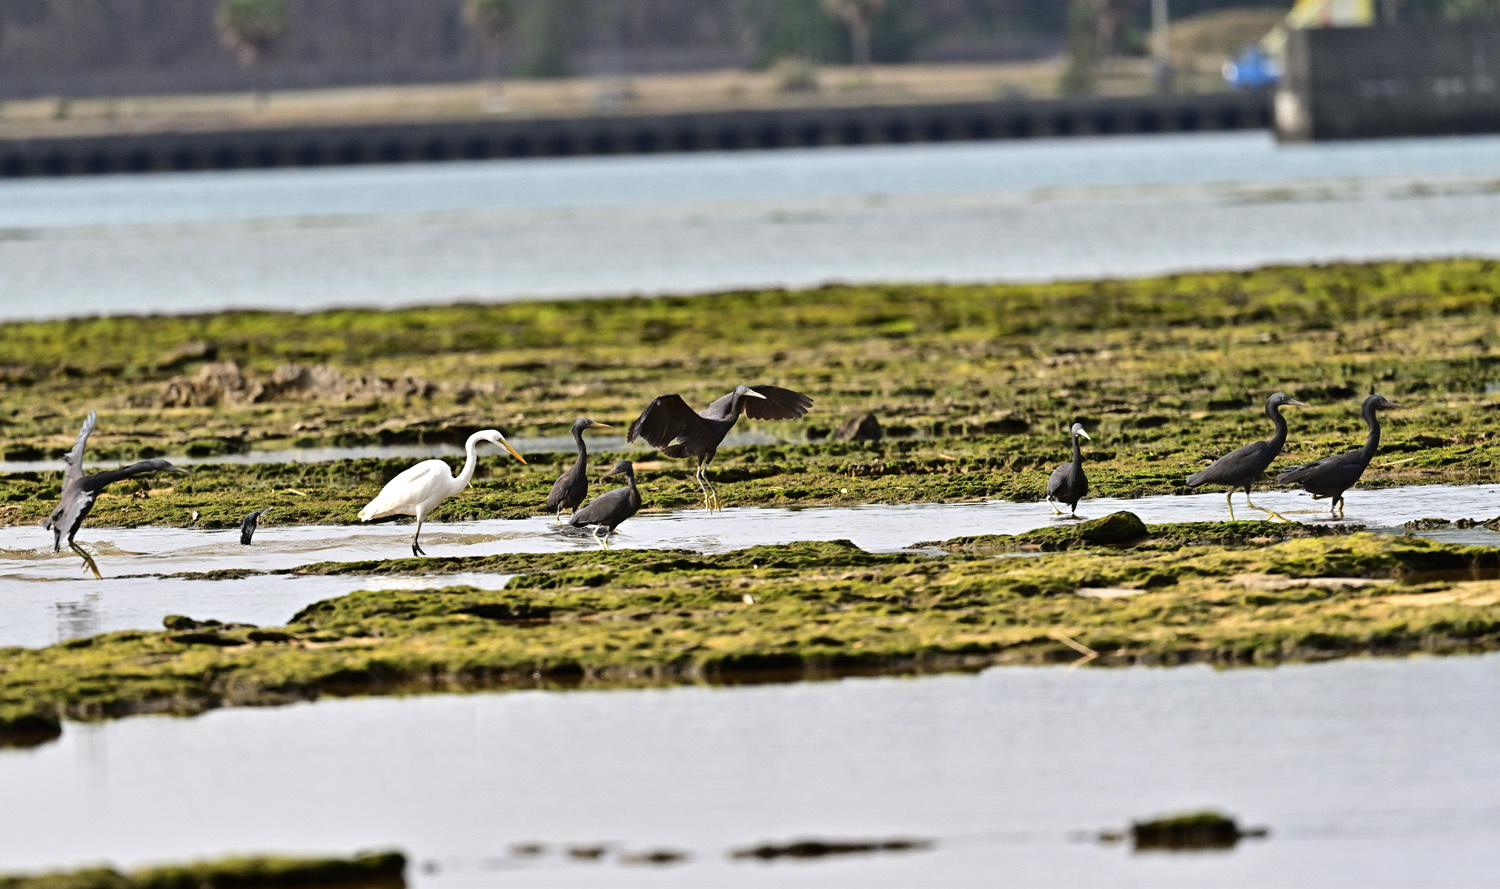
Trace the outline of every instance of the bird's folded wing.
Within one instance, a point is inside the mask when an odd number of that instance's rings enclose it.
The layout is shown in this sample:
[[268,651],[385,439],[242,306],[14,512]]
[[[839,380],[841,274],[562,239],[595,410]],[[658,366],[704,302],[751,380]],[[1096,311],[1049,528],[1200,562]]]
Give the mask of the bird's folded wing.
[[658,448],[666,447],[683,435],[701,425],[703,419],[696,413],[676,394],[665,394],[654,399],[631,425],[627,434],[627,441],[634,442],[638,437]]
[[95,500],[96,494],[91,491],[80,489],[75,494],[66,498],[66,502],[61,505],[61,514],[51,521],[51,528],[58,536],[59,541],[77,528]]
[[746,417],[757,420],[782,420],[800,418],[808,412],[813,402],[811,398],[795,391],[781,387],[765,385],[757,385],[749,388],[765,397],[763,399],[747,398],[743,402]]

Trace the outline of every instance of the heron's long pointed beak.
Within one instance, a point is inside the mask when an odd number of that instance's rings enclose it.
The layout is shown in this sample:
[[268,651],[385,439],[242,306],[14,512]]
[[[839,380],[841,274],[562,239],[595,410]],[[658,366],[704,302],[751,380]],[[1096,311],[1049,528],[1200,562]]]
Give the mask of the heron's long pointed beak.
[[767,399],[767,396],[757,392],[753,389],[747,388],[746,393],[747,395],[763,399]]
[[1091,437],[1084,430],[1080,430],[1078,434],[1082,437],[1087,440],[1092,441]]
[[613,429],[614,427],[610,425],[594,422],[591,428]]
[[1285,405],[1289,406],[1306,407],[1310,407],[1310,406],[1300,401],[1293,399],[1286,401]]
[[1407,409],[1411,409],[1404,405],[1395,402],[1387,401],[1384,406],[1388,408]]
[[506,441],[502,437],[500,443],[511,455],[524,464],[527,463],[526,459],[520,454]]

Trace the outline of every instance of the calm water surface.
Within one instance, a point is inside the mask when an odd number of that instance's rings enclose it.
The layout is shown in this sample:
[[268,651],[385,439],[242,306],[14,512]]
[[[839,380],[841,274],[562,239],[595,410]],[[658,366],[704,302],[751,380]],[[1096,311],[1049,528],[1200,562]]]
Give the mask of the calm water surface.
[[[35,526],[0,528],[0,645],[44,646],[68,638],[121,629],[157,629],[168,613],[279,626],[306,604],[359,589],[434,587],[467,583],[486,588],[503,587],[505,575],[384,577],[378,579],[270,576],[218,582],[161,578],[162,574],[235,568],[278,571],[316,562],[407,557],[412,524],[277,527],[274,522],[259,529],[250,548],[239,545],[237,529],[209,531],[180,528],[84,528],[77,539],[93,548],[106,580],[98,581],[84,573],[76,555],[51,553],[51,534]],[[641,514],[623,525],[615,543],[619,548],[679,548],[708,553],[794,541],[846,539],[867,550],[888,552],[965,535],[1021,532],[1058,523],[1044,504],[989,501],[979,503],[871,505],[799,509],[731,508],[710,516],[699,510]],[[1412,519],[1430,517],[1488,519],[1500,512],[1500,485],[1430,486],[1351,492],[1344,521],[1393,532]],[[548,516],[527,519],[425,524],[423,547],[432,556],[466,556],[593,549],[597,546],[587,533],[559,526]],[[1221,494],[1084,500],[1080,514],[1092,518],[1125,508],[1151,523],[1221,520],[1227,518]],[[1301,522],[1329,522],[1326,506],[1296,491],[1257,493],[1256,501]],[[1460,543],[1500,547],[1500,533],[1478,529],[1423,532],[1429,536]],[[1235,515],[1257,519],[1261,515],[1239,506]]]
[[[30,869],[105,860],[126,864],[261,849],[316,852],[394,845],[412,854],[417,886],[968,886],[1491,887],[1500,868],[1499,656],[1488,655],[1234,670],[1018,668],[916,679],[861,679],[777,686],[593,692],[540,692],[332,701],[267,710],[224,710],[190,720],[147,718],[66,727],[60,742],[27,752],[0,752],[0,861],[9,869]],[[1078,840],[1076,832],[1126,826],[1130,819],[1209,806],[1271,828],[1271,838],[1213,854],[1139,854]],[[833,838],[916,836],[937,841],[930,852],[768,865],[730,862],[730,848],[806,836]],[[616,854],[658,848],[685,851],[688,861],[670,868],[624,867]],[[562,849],[596,842],[615,850],[602,863],[572,863]],[[533,859],[511,855],[510,845],[533,840],[547,847]]]
[[714,290],[742,286],[799,286],[834,280],[1026,280],[1145,274],[1185,269],[1370,258],[1500,254],[1500,137],[1432,139],[1279,147],[1264,132],[777,151],[10,181],[0,185],[0,319],[265,307],[285,309]]

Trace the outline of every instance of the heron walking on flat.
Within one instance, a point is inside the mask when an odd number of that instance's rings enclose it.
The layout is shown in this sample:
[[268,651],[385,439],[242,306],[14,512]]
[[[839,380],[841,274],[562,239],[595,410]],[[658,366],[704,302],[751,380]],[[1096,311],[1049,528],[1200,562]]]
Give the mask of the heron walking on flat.
[[97,497],[108,485],[120,480],[148,473],[161,472],[188,474],[189,470],[178,467],[163,459],[153,459],[142,461],[114,470],[85,475],[83,471],[83,461],[87,441],[97,422],[97,412],[89,411],[73,448],[63,457],[65,465],[60,502],[42,526],[54,532],[54,552],[60,552],[61,542],[65,534],[70,548],[83,559],[85,565],[98,580],[102,577],[92,556],[74,541],[74,537],[91,510]]
[[1365,445],[1359,450],[1321,459],[1285,470],[1277,476],[1277,482],[1297,484],[1313,495],[1313,500],[1330,498],[1330,513],[1343,519],[1344,492],[1358,481],[1372,459],[1379,445],[1381,432],[1377,411],[1381,409],[1404,409],[1403,405],[1393,402],[1378,394],[1372,394],[1363,401],[1361,413],[1369,429]]
[[[570,518],[570,524],[575,527],[593,526],[592,536],[601,543],[602,547],[608,548],[608,538],[622,522],[634,515],[640,507],[642,502],[633,473],[633,465],[629,460],[620,462],[601,478],[601,482],[618,475],[625,476],[627,485],[602,494],[582,508],[575,511]],[[604,538],[599,537],[599,528],[604,528]]]
[[1220,458],[1212,464],[1188,477],[1186,481],[1189,487],[1197,487],[1204,484],[1225,485],[1230,489],[1226,496],[1231,521],[1233,521],[1232,496],[1235,489],[1244,488],[1248,506],[1284,521],[1289,521],[1273,510],[1256,506],[1249,500],[1251,487],[1263,474],[1283,448],[1288,432],[1286,421],[1280,414],[1281,406],[1308,407],[1303,403],[1279,392],[1273,394],[1266,403],[1265,412],[1274,424],[1275,431],[1271,439],[1246,445]]
[[576,510],[586,501],[588,486],[587,463],[587,450],[583,437],[585,431],[592,428],[609,429],[614,427],[581,417],[572,425],[571,433],[576,443],[577,458],[574,464],[557,479],[546,502],[546,508],[555,513],[557,523],[561,523],[563,509]]
[[641,438],[670,457],[694,456],[698,458],[695,478],[703,494],[705,508],[712,512],[721,508],[715,487],[706,478],[706,467],[714,458],[717,448],[735,424],[741,412],[754,420],[782,420],[799,418],[805,415],[813,403],[810,397],[789,389],[765,385],[750,386],[740,385],[699,412],[694,412],[678,394],[665,394],[654,399],[628,429],[627,442]]
[[1055,503],[1063,503],[1069,505],[1071,515],[1076,516],[1076,505],[1088,493],[1088,481],[1083,469],[1080,437],[1091,441],[1091,437],[1085,432],[1081,424],[1075,422],[1069,430],[1072,444],[1072,461],[1056,468],[1049,478],[1046,494],[1046,499],[1054,514],[1062,515]]
[[445,499],[460,492],[470,483],[477,465],[476,445],[480,441],[488,441],[502,447],[523,464],[526,460],[509,445],[497,430],[490,429],[473,433],[466,441],[466,461],[458,476],[454,477],[448,464],[439,458],[423,461],[395,476],[358,514],[361,521],[368,521],[391,515],[413,515],[416,519],[416,529],[412,539],[412,556],[426,556],[418,542],[424,519]]

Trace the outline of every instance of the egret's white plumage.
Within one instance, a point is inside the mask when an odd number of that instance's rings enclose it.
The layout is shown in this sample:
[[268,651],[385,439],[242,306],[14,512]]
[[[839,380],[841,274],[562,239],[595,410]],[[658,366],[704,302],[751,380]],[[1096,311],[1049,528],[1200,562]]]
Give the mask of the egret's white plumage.
[[447,463],[440,459],[426,460],[405,470],[390,481],[359,513],[360,521],[369,521],[391,515],[412,515],[416,517],[416,529],[412,541],[413,555],[425,555],[418,542],[423,521],[442,501],[462,491],[470,483],[477,465],[476,445],[480,441],[488,441],[503,447],[523,464],[526,460],[509,445],[497,430],[482,430],[470,436],[465,444],[466,462],[456,478]]

